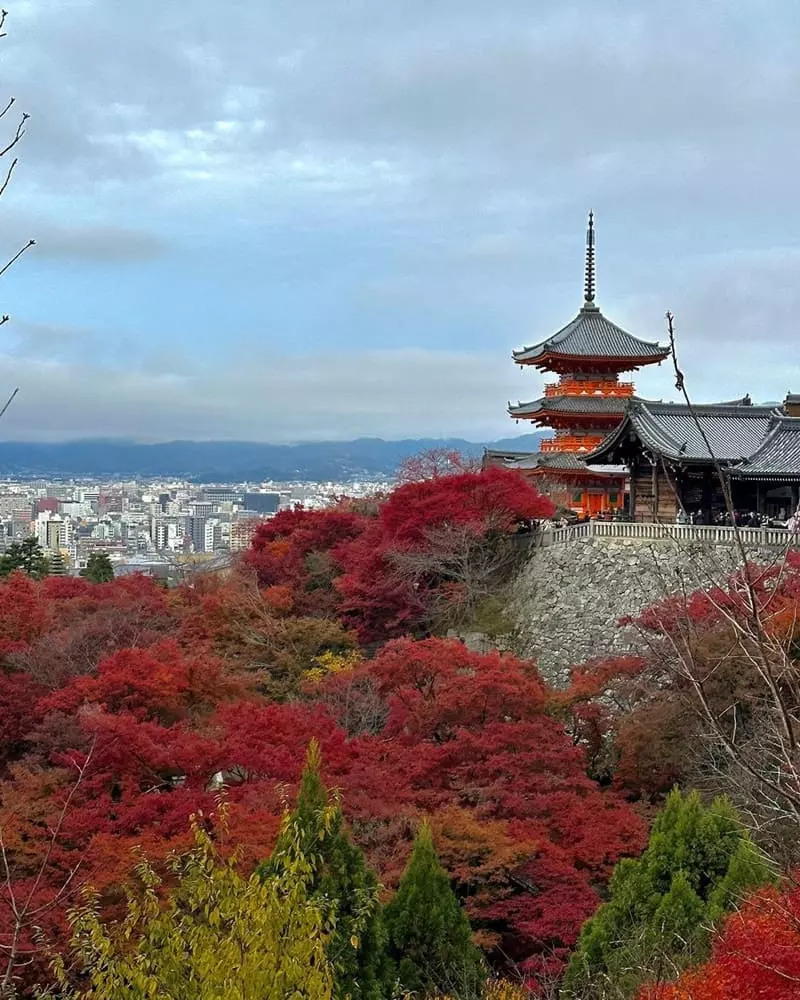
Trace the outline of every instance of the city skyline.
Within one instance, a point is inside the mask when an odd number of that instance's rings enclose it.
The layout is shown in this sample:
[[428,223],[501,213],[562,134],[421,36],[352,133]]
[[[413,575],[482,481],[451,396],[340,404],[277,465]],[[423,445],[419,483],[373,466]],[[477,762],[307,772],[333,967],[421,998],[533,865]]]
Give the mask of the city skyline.
[[[206,0],[187,6],[147,0],[133,8],[96,0],[27,0],[13,4],[0,50],[6,91],[31,117],[12,184],[0,202],[3,260],[31,237],[38,244],[2,277],[2,312],[12,314],[0,333],[0,395],[21,392],[0,425],[0,439],[43,441],[94,438],[292,441],[457,436],[480,442],[522,433],[505,414],[506,401],[540,396],[541,378],[510,365],[510,350],[541,340],[569,321],[581,304],[585,213],[597,212],[598,303],[609,318],[643,339],[665,341],[664,311],[676,312],[682,363],[695,399],[779,400],[800,386],[793,320],[800,304],[798,224],[793,163],[798,140],[788,127],[800,97],[795,51],[800,12],[779,2],[688,3],[645,9],[631,0],[524,3],[501,0],[489,10],[474,0],[380,6],[359,2],[342,9],[313,0],[268,4],[231,0],[220,17]],[[675,399],[671,368],[668,363],[636,380],[644,397]]]
[[234,554],[246,548],[257,525],[275,516],[280,511],[302,504],[305,509],[318,509],[330,506],[333,497],[347,492],[354,498],[372,495],[386,485],[366,478],[350,483],[279,481],[196,484],[177,478],[92,479],[78,476],[68,481],[0,479],[0,555],[35,539],[44,557],[53,563],[50,571],[55,575],[79,575],[93,554],[105,554],[116,576],[139,572],[162,577],[174,583],[188,571],[218,569],[229,564]]

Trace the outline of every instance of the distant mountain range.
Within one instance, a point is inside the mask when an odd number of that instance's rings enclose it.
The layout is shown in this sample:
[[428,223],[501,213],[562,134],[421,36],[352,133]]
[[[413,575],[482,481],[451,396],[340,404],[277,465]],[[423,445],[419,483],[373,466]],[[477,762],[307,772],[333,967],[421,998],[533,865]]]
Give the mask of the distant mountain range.
[[458,439],[412,439],[388,441],[377,438],[365,438],[344,442],[319,442],[284,445],[244,442],[177,441],[157,444],[142,444],[121,440],[83,440],[59,443],[0,442],[0,478],[175,478],[198,482],[291,481],[347,481],[360,478],[391,476],[404,459],[431,448],[454,449],[471,456],[480,456],[484,447],[535,452],[543,433],[530,433],[485,444]]

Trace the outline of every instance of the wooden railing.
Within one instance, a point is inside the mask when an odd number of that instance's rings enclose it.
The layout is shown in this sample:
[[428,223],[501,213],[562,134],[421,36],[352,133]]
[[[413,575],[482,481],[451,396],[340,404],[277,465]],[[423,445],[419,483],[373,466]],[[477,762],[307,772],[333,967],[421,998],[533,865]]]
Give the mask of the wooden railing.
[[800,544],[800,535],[780,528],[762,528],[742,527],[738,529],[728,526],[689,525],[639,522],[590,521],[569,526],[541,531],[538,535],[538,544],[543,547],[577,540],[588,537],[610,537],[655,540],[669,539],[691,541],[703,541],[712,544],[734,544],[737,529],[742,541],[748,545],[779,547]]
[[587,453],[597,447],[604,439],[604,434],[592,436],[579,437],[569,436],[559,436],[549,439],[540,440],[540,449],[544,452],[558,452],[563,451],[581,453]]
[[631,382],[620,382],[596,380],[582,380],[566,379],[559,382],[545,384],[544,393],[545,397],[567,395],[595,395],[628,397],[633,395],[635,385]]

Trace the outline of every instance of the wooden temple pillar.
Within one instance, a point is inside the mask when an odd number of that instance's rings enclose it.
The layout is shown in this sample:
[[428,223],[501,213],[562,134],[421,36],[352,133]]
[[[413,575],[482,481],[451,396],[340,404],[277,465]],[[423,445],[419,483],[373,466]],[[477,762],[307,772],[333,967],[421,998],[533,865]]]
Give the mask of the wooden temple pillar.
[[652,520],[657,523],[660,520],[659,515],[659,484],[658,465],[657,458],[654,457],[650,459],[652,468],[651,477],[652,507]]
[[712,524],[712,498],[713,494],[712,469],[708,466],[703,469],[701,491],[701,507],[703,523],[708,524]]

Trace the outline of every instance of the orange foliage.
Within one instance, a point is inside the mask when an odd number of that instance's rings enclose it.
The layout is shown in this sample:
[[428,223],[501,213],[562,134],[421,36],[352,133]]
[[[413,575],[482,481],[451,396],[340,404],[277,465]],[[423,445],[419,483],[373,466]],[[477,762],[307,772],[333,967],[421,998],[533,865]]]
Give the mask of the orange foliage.
[[759,892],[745,902],[740,911],[728,918],[714,947],[711,960],[699,968],[683,974],[676,983],[652,985],[643,988],[637,1000],[796,1000],[800,993],[800,888],[794,886],[782,892],[770,888]]

